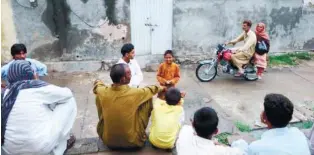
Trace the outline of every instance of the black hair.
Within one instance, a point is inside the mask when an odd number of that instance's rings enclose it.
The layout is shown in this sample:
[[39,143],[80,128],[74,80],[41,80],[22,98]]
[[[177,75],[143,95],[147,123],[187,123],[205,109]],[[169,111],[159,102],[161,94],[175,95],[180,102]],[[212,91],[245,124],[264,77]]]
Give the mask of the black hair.
[[245,24],[250,27],[252,26],[252,21],[250,20],[245,20],[244,19],[243,24]]
[[123,57],[124,56],[128,53],[129,53],[134,49],[134,45],[130,43],[126,44],[124,44],[121,49],[121,53]]
[[281,94],[267,94],[264,99],[264,111],[268,121],[270,122],[273,127],[278,128],[286,127],[292,118],[293,112],[294,107],[293,104],[288,98]]
[[174,57],[173,52],[172,50],[166,50],[164,54],[164,58],[167,54],[173,55],[171,56]]
[[168,105],[176,105],[180,102],[181,98],[181,93],[179,89],[175,88],[170,88],[166,91],[165,98],[165,99]]
[[113,65],[110,72],[110,76],[112,80],[113,83],[120,83],[122,78],[126,76],[125,68],[128,67],[126,64],[117,64]]
[[195,112],[194,116],[193,125],[196,132],[198,136],[208,139],[217,129],[218,124],[219,120],[218,116],[214,109],[213,109],[209,107],[203,107]]
[[11,48],[11,54],[13,57],[17,54],[20,54],[21,51],[24,51],[22,52],[27,53],[27,49],[25,45],[23,44],[17,44],[19,43],[12,45]]

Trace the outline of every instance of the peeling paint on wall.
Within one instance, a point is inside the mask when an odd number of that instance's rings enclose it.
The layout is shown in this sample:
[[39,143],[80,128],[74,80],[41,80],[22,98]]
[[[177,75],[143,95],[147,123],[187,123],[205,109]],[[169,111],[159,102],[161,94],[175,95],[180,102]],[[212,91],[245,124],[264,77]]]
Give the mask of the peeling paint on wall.
[[124,40],[127,36],[127,31],[128,27],[127,26],[122,24],[112,25],[110,24],[109,20],[106,21],[101,19],[99,23],[103,23],[99,28],[95,28],[93,31],[93,32],[103,36],[105,40],[109,41],[110,42],[117,40]]
[[10,6],[10,0],[1,0],[1,12],[3,16],[0,17],[2,17],[1,20],[1,63],[5,63],[11,60],[12,58],[10,53],[10,49],[12,45],[12,44],[16,43],[16,34],[15,27],[12,16],[12,10]]
[[[25,43],[29,50],[29,56],[43,61],[80,60],[100,60],[106,57],[109,59],[116,56],[120,56],[120,53],[116,52],[125,41],[129,38],[130,32],[128,32],[129,24],[128,10],[129,0],[115,0],[114,4],[108,0],[38,0],[38,7],[32,8],[22,7],[20,4],[13,1],[11,7],[13,11],[13,16],[14,24],[16,27],[17,37],[21,42]],[[27,1],[21,1],[22,6],[28,6]]]

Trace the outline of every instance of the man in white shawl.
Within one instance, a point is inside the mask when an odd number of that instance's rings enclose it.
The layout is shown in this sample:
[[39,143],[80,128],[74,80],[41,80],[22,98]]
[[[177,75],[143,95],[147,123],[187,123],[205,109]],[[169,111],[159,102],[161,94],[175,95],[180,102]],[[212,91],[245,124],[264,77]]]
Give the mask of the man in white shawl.
[[24,60],[16,60],[10,66],[8,72],[8,78],[9,84],[1,94],[1,118],[2,122],[1,127],[2,132],[1,139],[2,151],[6,154],[41,154],[39,155],[49,154],[62,155],[69,147],[73,146],[75,140],[74,136],[70,135],[70,131],[74,123],[77,112],[76,102],[70,89],[66,88],[62,88],[45,82],[40,80],[36,80],[31,66],[29,62]]

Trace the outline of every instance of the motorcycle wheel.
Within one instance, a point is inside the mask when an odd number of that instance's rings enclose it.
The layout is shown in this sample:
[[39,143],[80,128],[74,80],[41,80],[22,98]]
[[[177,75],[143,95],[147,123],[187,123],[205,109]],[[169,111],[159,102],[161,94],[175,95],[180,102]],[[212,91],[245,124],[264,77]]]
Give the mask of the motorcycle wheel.
[[[212,66],[216,64],[212,63],[206,63],[204,64],[200,64],[197,66],[196,73],[196,77],[202,82],[208,82],[212,80],[216,77],[217,73],[217,66]],[[211,74],[208,73],[212,70],[214,72]],[[212,67],[211,70],[209,70],[207,69],[211,67]],[[206,75],[204,76],[202,76],[202,73]],[[206,68],[207,66],[208,68]],[[203,70],[205,71],[202,71]]]
[[248,81],[254,81],[258,80],[258,78],[256,74],[257,73],[247,73],[244,75],[244,79]]

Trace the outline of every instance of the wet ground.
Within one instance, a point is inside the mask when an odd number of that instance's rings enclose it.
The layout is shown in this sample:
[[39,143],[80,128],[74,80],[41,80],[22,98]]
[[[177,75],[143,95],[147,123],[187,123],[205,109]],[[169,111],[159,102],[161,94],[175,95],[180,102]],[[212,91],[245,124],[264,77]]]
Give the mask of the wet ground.
[[[189,124],[194,112],[198,109],[205,106],[210,106],[216,109],[221,118],[219,129],[223,132],[224,131],[232,132],[234,129],[232,122],[239,121],[248,124],[254,128],[255,121],[258,120],[263,107],[263,98],[268,93],[282,93],[291,99],[294,103],[296,107],[294,121],[297,121],[306,116],[313,115],[314,102],[314,62],[308,62],[298,67],[290,69],[271,69],[266,72],[264,77],[261,81],[250,82],[234,78],[228,75],[222,75],[217,77],[212,81],[208,83],[202,83],[197,80],[195,76],[195,70],[181,70],[181,79],[178,86],[181,90],[187,93],[184,106],[186,117],[185,123]],[[97,137],[96,128],[98,118],[94,98],[92,91],[92,84],[96,79],[100,79],[111,85],[111,81],[108,72],[81,72],[79,73],[51,73],[44,79],[50,83],[65,87],[69,87],[73,92],[76,98],[78,109],[78,113],[73,131],[77,138],[84,138]],[[144,72],[144,79],[142,86],[153,84],[157,84],[155,73],[149,72]]]

